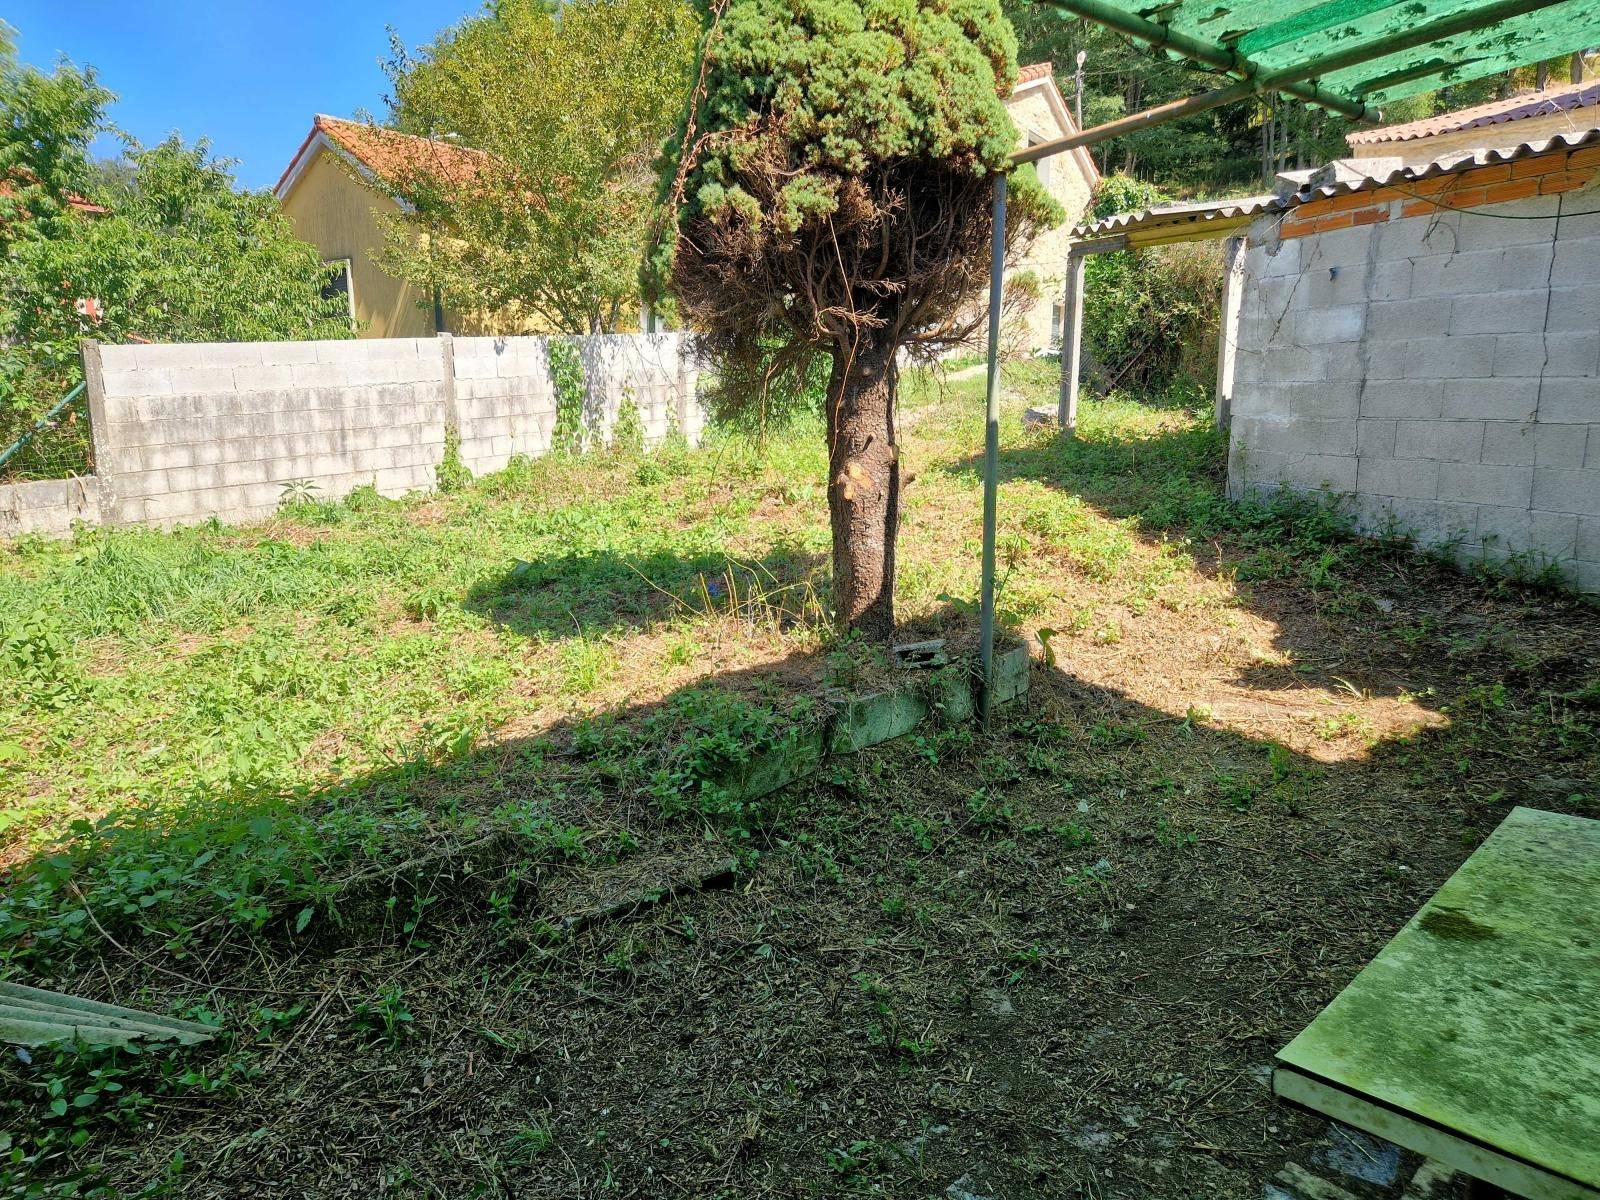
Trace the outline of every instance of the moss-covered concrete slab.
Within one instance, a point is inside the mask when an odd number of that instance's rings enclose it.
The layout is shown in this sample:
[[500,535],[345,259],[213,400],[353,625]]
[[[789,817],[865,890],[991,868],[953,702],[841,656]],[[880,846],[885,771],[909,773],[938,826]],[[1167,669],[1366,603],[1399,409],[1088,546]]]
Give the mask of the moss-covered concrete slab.
[[1397,1140],[1428,1140],[1423,1153],[1456,1153],[1458,1166],[1526,1196],[1600,1198],[1600,822],[1519,807],[1316,1020],[1279,1054],[1278,1093]]
[[[757,799],[812,773],[831,755],[852,753],[903,736],[931,717],[948,723],[970,719],[977,711],[979,680],[968,670],[956,663],[935,673],[908,673],[908,687],[851,698],[829,723],[796,732],[783,743],[755,757],[724,783],[746,798]],[[1029,686],[1030,655],[1026,646],[1018,646],[994,658],[995,704],[1005,704],[1025,694]]]

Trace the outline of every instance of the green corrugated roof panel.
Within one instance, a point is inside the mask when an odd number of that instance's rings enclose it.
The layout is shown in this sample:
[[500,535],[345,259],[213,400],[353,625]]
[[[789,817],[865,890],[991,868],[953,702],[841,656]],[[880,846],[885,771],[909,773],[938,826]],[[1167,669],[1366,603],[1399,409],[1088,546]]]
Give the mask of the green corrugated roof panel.
[[[1502,0],[1246,0],[1180,0],[1158,3],[1147,0],[1040,0],[1065,13],[1103,22],[1108,10],[1151,23],[1237,57],[1239,76],[1273,74],[1360,48],[1371,51],[1367,62],[1333,71],[1314,81],[1332,92],[1374,106],[1600,45],[1600,0],[1538,0],[1520,5]],[[1471,26],[1422,45],[1404,47],[1385,54],[1385,47],[1429,25],[1451,20]]]

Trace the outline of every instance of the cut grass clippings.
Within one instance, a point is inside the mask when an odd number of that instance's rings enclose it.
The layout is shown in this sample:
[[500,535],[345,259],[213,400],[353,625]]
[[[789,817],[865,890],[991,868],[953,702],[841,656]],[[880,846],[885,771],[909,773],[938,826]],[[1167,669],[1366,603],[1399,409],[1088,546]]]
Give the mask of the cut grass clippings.
[[[1352,539],[1327,503],[1227,504],[1222,443],[1201,414],[1117,400],[1086,404],[1077,440],[1021,431],[1017,417],[1054,390],[1050,366],[1026,363],[1008,372],[1001,505],[1002,618],[1038,646],[1032,693],[985,738],[969,724],[932,724],[755,802],[723,786],[731,768],[825,716],[833,697],[881,678],[879,654],[827,632],[825,457],[818,429],[656,454],[540,459],[438,496],[296,504],[257,528],[85,532],[66,545],[26,542],[0,552],[0,818],[6,822],[0,953],[21,981],[219,1025],[207,1049],[8,1054],[0,1075],[0,1193],[52,1196],[886,1196],[1251,1197],[1325,1128],[1272,1102],[1261,1073],[1272,1053],[1339,990],[1514,804],[1597,813],[1600,633],[1586,604],[1503,578],[1467,576],[1390,544]],[[908,380],[900,604],[907,637],[970,638],[977,587],[982,381]]]

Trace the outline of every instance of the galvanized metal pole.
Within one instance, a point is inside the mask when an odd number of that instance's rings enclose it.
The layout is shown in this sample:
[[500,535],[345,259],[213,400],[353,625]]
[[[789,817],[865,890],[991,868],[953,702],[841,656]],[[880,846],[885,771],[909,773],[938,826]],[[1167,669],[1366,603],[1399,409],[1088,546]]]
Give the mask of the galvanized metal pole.
[[989,308],[987,386],[982,554],[981,613],[980,623],[982,688],[981,716],[984,729],[990,726],[993,689],[992,669],[994,653],[998,449],[999,445],[1000,367],[999,363],[1005,248],[1007,183],[1006,174],[998,174],[995,179]]

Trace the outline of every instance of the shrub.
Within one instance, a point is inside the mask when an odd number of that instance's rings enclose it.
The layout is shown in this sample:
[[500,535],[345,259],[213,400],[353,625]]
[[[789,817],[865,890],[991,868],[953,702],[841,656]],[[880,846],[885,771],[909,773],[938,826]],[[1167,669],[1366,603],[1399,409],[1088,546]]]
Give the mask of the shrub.
[[[1098,369],[1102,388],[1122,387],[1149,395],[1208,386],[1215,369],[1221,286],[1221,255],[1217,243],[1204,242],[1092,255],[1085,266],[1084,349]],[[1121,174],[1104,179],[1093,210],[1094,218],[1150,207],[1168,199],[1153,185]]]

